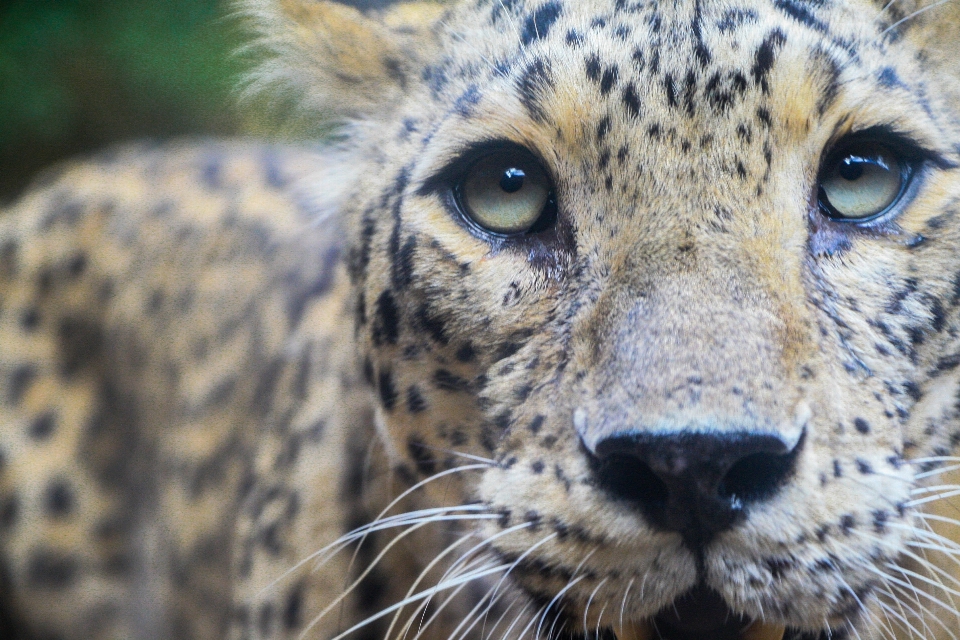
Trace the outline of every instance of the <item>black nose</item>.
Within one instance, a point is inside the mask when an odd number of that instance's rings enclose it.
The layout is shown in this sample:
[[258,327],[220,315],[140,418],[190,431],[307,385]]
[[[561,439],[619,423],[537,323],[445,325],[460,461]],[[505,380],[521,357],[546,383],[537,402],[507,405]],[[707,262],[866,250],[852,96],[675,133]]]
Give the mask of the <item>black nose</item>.
[[731,527],[741,520],[748,505],[772,497],[793,472],[805,435],[792,447],[778,436],[769,433],[739,432],[726,433],[681,431],[662,434],[631,432],[615,435],[598,442],[593,460],[596,474],[602,487],[617,497],[635,504],[654,527],[680,533],[691,548],[701,548],[717,534]]

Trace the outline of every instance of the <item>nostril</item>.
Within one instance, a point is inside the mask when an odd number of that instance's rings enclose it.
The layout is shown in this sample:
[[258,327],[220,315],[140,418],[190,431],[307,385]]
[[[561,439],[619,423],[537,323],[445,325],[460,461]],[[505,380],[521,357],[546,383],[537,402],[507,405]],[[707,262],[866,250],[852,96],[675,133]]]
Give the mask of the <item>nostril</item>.
[[668,486],[654,472],[651,467],[634,456],[623,454],[612,454],[598,461],[595,471],[599,484],[616,498],[644,505],[653,510],[665,509],[669,496]]
[[799,446],[785,454],[759,453],[748,455],[733,465],[718,485],[717,492],[720,497],[739,500],[744,503],[766,500],[774,495],[787,479],[794,469],[794,462]]

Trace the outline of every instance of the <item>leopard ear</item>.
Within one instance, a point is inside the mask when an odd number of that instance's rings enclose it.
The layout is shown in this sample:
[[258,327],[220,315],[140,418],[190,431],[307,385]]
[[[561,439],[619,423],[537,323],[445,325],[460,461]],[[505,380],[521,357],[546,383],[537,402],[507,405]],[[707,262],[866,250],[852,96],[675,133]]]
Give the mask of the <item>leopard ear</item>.
[[244,94],[286,98],[284,104],[293,103],[312,114],[335,120],[381,115],[393,108],[437,52],[437,41],[434,28],[446,9],[440,2],[401,3],[384,12],[365,14],[352,7],[337,2],[309,0],[237,0],[239,17],[254,33],[254,43],[247,49],[257,54],[256,68],[246,76]]

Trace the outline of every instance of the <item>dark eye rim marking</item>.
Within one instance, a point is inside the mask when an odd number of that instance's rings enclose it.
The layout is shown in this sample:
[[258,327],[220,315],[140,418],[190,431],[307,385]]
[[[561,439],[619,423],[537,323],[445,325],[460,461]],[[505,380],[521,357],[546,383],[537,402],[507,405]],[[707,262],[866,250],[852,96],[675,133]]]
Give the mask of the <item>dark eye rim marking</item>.
[[[815,199],[820,216],[830,223],[849,228],[870,229],[891,221],[901,214],[913,201],[924,181],[926,170],[931,165],[947,168],[951,165],[937,153],[926,148],[911,137],[889,126],[876,126],[855,132],[842,137],[827,148],[823,155],[817,174]],[[852,154],[851,150],[858,145],[870,145],[888,150],[898,161],[901,183],[898,192],[889,205],[877,213],[859,218],[844,217],[832,207],[821,184],[834,163]]]
[[[536,238],[551,244],[550,237],[556,235],[560,216],[556,193],[556,182],[548,166],[537,153],[522,145],[509,140],[495,139],[473,144],[424,183],[420,190],[421,195],[439,195],[452,216],[472,234],[497,246],[524,242]],[[526,231],[514,233],[501,233],[485,228],[472,218],[463,202],[460,191],[468,171],[484,159],[495,154],[512,152],[519,154],[538,164],[552,186],[543,210],[535,223]]]

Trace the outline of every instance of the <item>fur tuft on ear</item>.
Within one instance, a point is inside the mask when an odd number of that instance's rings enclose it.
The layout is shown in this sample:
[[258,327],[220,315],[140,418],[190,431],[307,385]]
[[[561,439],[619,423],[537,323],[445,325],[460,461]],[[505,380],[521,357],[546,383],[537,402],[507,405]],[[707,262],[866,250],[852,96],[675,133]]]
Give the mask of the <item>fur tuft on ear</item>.
[[255,51],[258,63],[245,79],[243,97],[267,95],[285,98],[307,112],[336,120],[382,115],[395,106],[436,52],[437,44],[434,28],[445,11],[444,5],[437,2],[400,3],[385,12],[365,14],[352,7],[330,1],[302,0],[238,0],[235,4],[242,22],[254,33],[254,41],[245,51]]

